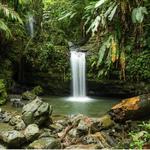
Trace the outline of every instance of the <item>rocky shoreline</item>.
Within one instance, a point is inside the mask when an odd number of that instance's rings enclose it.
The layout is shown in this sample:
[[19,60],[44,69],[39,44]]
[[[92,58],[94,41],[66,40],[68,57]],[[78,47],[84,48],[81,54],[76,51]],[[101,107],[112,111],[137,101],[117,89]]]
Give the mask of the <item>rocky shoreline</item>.
[[51,105],[45,102],[41,98],[37,97],[34,100],[30,101],[25,105],[23,106],[21,115],[9,113],[4,110],[0,109],[0,129],[2,124],[11,127],[0,132],[0,149],[14,148],[21,149],[21,148],[26,149],[92,149],[115,148],[120,148],[120,146],[124,148],[129,148],[130,140],[127,132],[129,132],[137,127],[137,123],[129,120],[121,124],[115,123],[106,115],[100,118],[91,118],[82,114],[67,116],[63,119],[55,120],[52,116],[53,109]]

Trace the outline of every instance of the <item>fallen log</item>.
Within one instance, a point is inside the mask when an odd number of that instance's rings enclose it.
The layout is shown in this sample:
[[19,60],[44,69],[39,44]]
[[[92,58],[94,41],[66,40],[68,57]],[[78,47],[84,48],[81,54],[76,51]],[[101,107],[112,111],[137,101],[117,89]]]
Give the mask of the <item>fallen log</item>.
[[145,94],[143,95],[130,98],[125,99],[121,101],[121,102],[116,105],[112,107],[110,111],[108,111],[108,114],[112,117],[110,118],[116,122],[123,122],[127,120],[140,120],[146,118],[150,118],[150,92],[149,94]]

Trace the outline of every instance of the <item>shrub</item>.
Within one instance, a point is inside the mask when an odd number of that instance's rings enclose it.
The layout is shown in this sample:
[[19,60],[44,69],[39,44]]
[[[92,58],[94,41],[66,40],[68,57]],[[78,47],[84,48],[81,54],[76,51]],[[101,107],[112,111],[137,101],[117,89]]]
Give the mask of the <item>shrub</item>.
[[5,103],[7,99],[7,95],[6,88],[4,82],[4,80],[2,79],[0,79],[0,105],[4,104]]

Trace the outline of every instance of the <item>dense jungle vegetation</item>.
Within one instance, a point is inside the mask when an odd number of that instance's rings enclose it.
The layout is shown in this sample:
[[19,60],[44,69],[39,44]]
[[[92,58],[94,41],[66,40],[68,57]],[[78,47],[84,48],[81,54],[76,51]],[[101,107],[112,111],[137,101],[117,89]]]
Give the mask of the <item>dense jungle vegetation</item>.
[[[0,122],[2,126],[0,133],[0,149],[7,145],[10,148],[26,148],[24,144],[31,144],[28,148],[36,148],[45,149],[45,145],[41,148],[38,141],[36,146],[32,145],[31,140],[34,144],[38,138],[44,142],[48,139],[53,143],[55,149],[60,148],[66,148],[72,133],[71,143],[76,144],[81,140],[77,131],[82,131],[81,137],[90,145],[93,144],[93,137],[98,139],[100,143],[98,148],[110,148],[111,144],[115,148],[150,149],[150,123],[149,119],[150,109],[150,39],[150,0],[0,0],[0,107]],[[87,91],[88,96],[113,96],[120,97],[127,98],[110,109],[105,115],[100,118],[90,118],[81,114],[74,116],[71,114],[66,117],[61,114],[57,114],[53,118],[52,114],[53,110],[52,105],[37,97],[43,93],[44,96],[66,96],[70,95],[70,83],[71,79],[70,58],[70,51],[69,42],[73,42],[78,50],[86,52]],[[20,136],[28,127],[25,125],[32,125],[33,129],[33,135],[29,134],[29,138]],[[6,109],[4,104],[9,105],[16,108],[14,112],[10,110],[10,114],[2,108]],[[6,129],[8,124],[13,126],[13,131],[3,132],[3,122]],[[66,105],[57,101],[56,105],[64,105],[65,110],[72,107]],[[22,115],[17,115],[17,107],[22,107]],[[56,119],[55,117],[63,117],[61,121],[51,120]],[[15,137],[19,132],[19,139]],[[54,141],[58,139],[58,146]],[[19,102],[13,106],[14,101]],[[100,106],[103,107],[102,102],[100,101]],[[66,131],[63,135],[60,131]],[[137,97],[128,98],[135,95]],[[104,100],[106,104],[109,101]],[[40,128],[42,124],[44,128]]]
[[[5,85],[9,91],[16,85],[39,85],[51,88],[59,88],[60,84],[70,80],[70,73],[69,56],[68,41],[71,41],[87,50],[88,56],[87,71],[89,80],[94,80],[98,81],[103,79],[108,80],[124,80],[128,82],[148,82],[150,78],[150,51],[150,38],[149,34],[150,30],[150,18],[149,14],[150,10],[150,5],[149,0],[86,0],[7,0],[1,0],[0,5],[0,83],[0,87]],[[33,34],[29,29],[29,19],[33,19]]]

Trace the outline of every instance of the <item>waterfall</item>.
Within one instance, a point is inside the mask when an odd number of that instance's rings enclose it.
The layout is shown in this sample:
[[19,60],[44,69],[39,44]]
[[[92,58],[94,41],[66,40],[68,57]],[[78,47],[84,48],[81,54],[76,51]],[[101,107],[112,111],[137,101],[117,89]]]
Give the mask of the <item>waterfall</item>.
[[86,69],[86,64],[85,53],[81,52],[71,51],[71,61],[72,77],[72,83],[73,93],[73,97],[86,97],[86,79],[85,75]]
[[28,23],[30,35],[33,39],[34,36],[34,20],[33,15],[28,15]]

